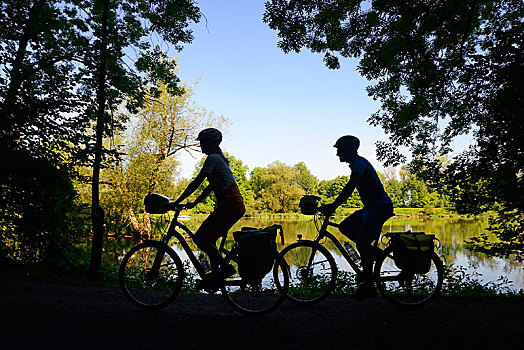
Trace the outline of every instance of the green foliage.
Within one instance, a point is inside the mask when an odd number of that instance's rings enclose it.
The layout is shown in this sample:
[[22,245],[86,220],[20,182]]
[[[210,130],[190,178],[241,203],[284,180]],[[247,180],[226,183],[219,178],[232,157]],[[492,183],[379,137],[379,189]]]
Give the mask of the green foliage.
[[[195,104],[192,97],[192,87],[187,84],[180,84],[184,91],[181,95],[169,95],[167,86],[162,85],[158,88],[159,96],[149,95],[146,104],[137,110],[137,114],[131,114],[123,135],[114,137],[112,141],[121,152],[120,158],[102,172],[101,202],[106,214],[106,228],[109,232],[118,234],[124,231],[138,233],[148,231],[148,222],[139,220],[139,216],[143,211],[143,197],[149,193],[159,193],[174,197],[180,193],[176,181],[179,162],[178,157],[180,151],[190,150],[196,146],[195,138],[199,130],[206,126],[212,125],[222,127],[227,126],[227,119],[221,116],[216,116]],[[196,209],[206,212],[204,203]]]
[[[332,202],[338,195],[342,190],[349,180],[349,176],[342,175],[332,180],[324,180],[320,182],[319,187],[318,193],[322,198],[323,202]],[[354,191],[349,199],[343,204],[342,204],[340,209],[345,208],[359,208],[363,206],[359,196],[358,191]]]
[[[417,175],[411,174],[407,166],[403,166],[399,173],[401,179],[397,179],[396,175],[392,174],[385,175],[378,173],[385,190],[392,200],[394,208],[425,208],[426,214],[434,214],[435,208],[448,206],[444,194],[434,190],[430,190],[429,186],[421,179]],[[332,202],[338,195],[349,180],[349,176],[339,176],[332,180],[325,180],[320,182],[318,188],[318,193],[324,202]],[[362,207],[362,203],[358,194],[355,190],[349,200],[341,206],[339,213],[345,209],[350,208],[358,208]]]
[[[410,171],[416,174],[433,190],[437,187],[446,189],[458,211],[477,214],[498,203],[509,211],[516,210],[516,216],[524,214],[524,161],[522,112],[524,103],[524,3],[518,0],[446,1],[392,1],[374,0],[367,2],[344,0],[300,0],[296,1],[272,0],[267,2],[264,20],[271,28],[277,30],[280,40],[277,45],[285,52],[307,49],[324,55],[324,62],[330,69],[340,68],[339,58],[359,58],[358,71],[374,84],[367,88],[368,95],[381,102],[381,108],[369,118],[372,126],[381,126],[389,136],[389,142],[377,142],[377,157],[387,165],[398,165],[407,159],[399,151],[400,146],[406,147],[414,160]],[[467,150],[450,160],[449,168],[443,171],[439,156],[450,154],[453,139],[462,135],[470,135],[475,141]],[[421,203],[434,201],[428,198],[412,198]]]
[[518,213],[516,210],[508,211],[501,207],[496,216],[489,218],[489,225],[488,230],[497,237],[497,241],[494,242],[492,238],[490,239],[486,233],[481,234],[480,236],[471,238],[466,242],[471,250],[481,252],[491,256],[497,256],[511,259],[517,261],[524,261],[524,215]]
[[0,261],[21,264],[33,264],[37,263],[54,264],[65,263],[68,256],[72,251],[78,235],[82,232],[83,217],[78,213],[75,201],[76,195],[67,172],[56,168],[45,159],[35,158],[26,152],[18,151],[1,151],[1,157],[2,171],[0,171]]
[[[129,110],[134,111],[143,105],[148,92],[158,94],[156,87],[163,81],[171,94],[182,94],[174,69],[175,62],[167,58],[160,48],[152,46],[150,36],[155,35],[179,49],[181,44],[191,42],[193,33],[187,28],[190,22],[198,22],[202,14],[192,0],[168,0],[159,4],[139,0],[47,1],[33,1],[3,1],[0,5],[2,14],[0,21],[0,131],[2,148],[9,152],[29,151],[33,158],[46,161],[50,167],[59,167],[67,162],[70,167],[93,162],[92,190],[93,212],[93,231],[97,244],[92,250],[101,256],[101,234],[103,230],[103,215],[98,204],[99,169],[103,161],[108,165],[117,154],[102,151],[102,137],[118,134],[126,118],[116,112],[125,101]],[[18,213],[10,212],[5,215],[22,215],[27,218],[26,212]],[[34,191],[28,183],[27,189],[19,187],[19,191]],[[10,223],[18,218],[14,216],[7,219]],[[99,261],[91,265],[95,271]],[[128,56],[129,51],[135,53],[135,57]]]
[[[11,150],[24,149],[40,159],[47,158],[57,166],[55,149],[59,148],[69,155],[73,155],[80,150],[85,125],[76,113],[83,105],[83,101],[78,98],[77,88],[81,78],[81,74],[77,63],[89,49],[85,33],[87,26],[76,9],[70,9],[76,1],[29,1],[7,0],[0,3],[0,43],[0,107],[0,134],[2,142]],[[77,159],[73,157],[69,159],[71,163]]]
[[306,194],[316,194],[319,181],[317,177],[312,174],[304,162],[300,162],[294,165],[295,176],[295,180],[298,185],[303,189]]
[[396,179],[392,179],[386,182],[383,182],[384,189],[392,201],[393,207],[396,208],[403,207],[406,205],[404,199],[405,194],[404,187],[402,182]]
[[499,277],[496,281],[488,282],[482,282],[482,276],[479,272],[468,273],[466,267],[460,266],[452,266],[445,266],[443,285],[441,295],[449,297],[480,297],[511,296],[522,296],[524,291],[516,291],[510,287],[512,282],[504,276]]
[[301,197],[305,192],[296,181],[296,172],[293,167],[284,164],[276,160],[265,168],[255,169],[253,174],[255,183],[254,187],[255,199],[255,209],[263,211],[269,211],[279,213],[295,212],[298,211],[298,203]]

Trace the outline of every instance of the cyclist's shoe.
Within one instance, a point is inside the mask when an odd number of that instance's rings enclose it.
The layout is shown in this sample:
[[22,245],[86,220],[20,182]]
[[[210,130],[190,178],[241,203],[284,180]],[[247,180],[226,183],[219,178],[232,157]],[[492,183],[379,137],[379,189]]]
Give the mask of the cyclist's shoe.
[[359,301],[369,298],[374,298],[378,297],[377,291],[376,290],[374,286],[368,285],[363,285],[357,289],[357,291],[350,296],[351,299]]
[[195,287],[199,290],[204,290],[211,294],[215,293],[219,288],[219,284],[217,280],[209,273],[208,273],[203,280],[199,279],[198,278],[195,282]]
[[218,267],[218,273],[219,277],[223,279],[233,276],[236,272],[236,270],[233,265],[229,264],[227,265]]

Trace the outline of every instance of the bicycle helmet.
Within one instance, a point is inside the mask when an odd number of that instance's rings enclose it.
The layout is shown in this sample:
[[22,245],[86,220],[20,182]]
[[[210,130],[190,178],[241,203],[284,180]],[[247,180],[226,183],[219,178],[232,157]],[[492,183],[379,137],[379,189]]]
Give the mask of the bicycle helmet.
[[214,128],[206,128],[199,133],[197,139],[195,140],[200,141],[209,142],[217,145],[221,143],[222,139],[222,135],[220,131]]
[[338,139],[333,147],[339,148],[342,147],[350,147],[354,149],[355,151],[359,149],[360,143],[359,139],[357,137],[349,135],[344,135],[346,136],[343,136]]

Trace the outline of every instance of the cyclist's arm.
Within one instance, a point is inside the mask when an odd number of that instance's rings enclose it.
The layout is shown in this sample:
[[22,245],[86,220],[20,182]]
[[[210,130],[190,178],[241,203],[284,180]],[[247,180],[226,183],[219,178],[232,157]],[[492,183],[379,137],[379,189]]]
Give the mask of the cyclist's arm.
[[177,204],[181,203],[184,199],[188,198],[191,194],[195,192],[205,179],[207,175],[205,173],[201,172],[189,183],[189,184],[182,194],[180,196],[175,202],[175,204]]

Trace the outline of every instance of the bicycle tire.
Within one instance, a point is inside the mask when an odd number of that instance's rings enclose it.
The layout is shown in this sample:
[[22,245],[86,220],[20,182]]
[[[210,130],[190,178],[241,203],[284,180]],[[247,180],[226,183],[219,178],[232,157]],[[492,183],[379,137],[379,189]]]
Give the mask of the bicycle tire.
[[[290,285],[287,294],[287,298],[291,301],[297,304],[303,305],[319,303],[327,298],[334,289],[337,277],[338,268],[332,254],[323,246],[317,242],[306,240],[300,240],[288,246],[281,251],[281,254],[287,262],[290,273]],[[312,259],[313,266],[307,267],[313,253],[315,253]]]
[[[174,250],[164,243],[156,241],[148,241],[134,246],[124,257],[121,263],[119,271],[119,282],[124,294],[129,301],[140,308],[147,309],[159,309],[167,306],[175,299],[181,290],[184,277],[184,272],[182,263],[179,257]],[[157,273],[151,271],[155,260],[159,253],[164,254]]]
[[221,286],[221,290],[222,294],[228,303],[238,312],[247,315],[263,315],[275,311],[282,303],[285,300],[287,291],[289,287],[289,274],[285,261],[279,253],[275,251],[275,261],[272,269],[264,277],[261,281],[250,282],[238,275],[238,273],[224,280]]
[[428,273],[420,274],[400,269],[395,264],[393,257],[393,248],[388,246],[379,257],[376,262],[374,270],[374,277],[376,285],[382,296],[389,301],[398,306],[405,308],[413,308],[420,307],[429,303],[437,297],[442,287],[444,267],[442,262],[435,252],[430,255],[431,261],[431,267]]

